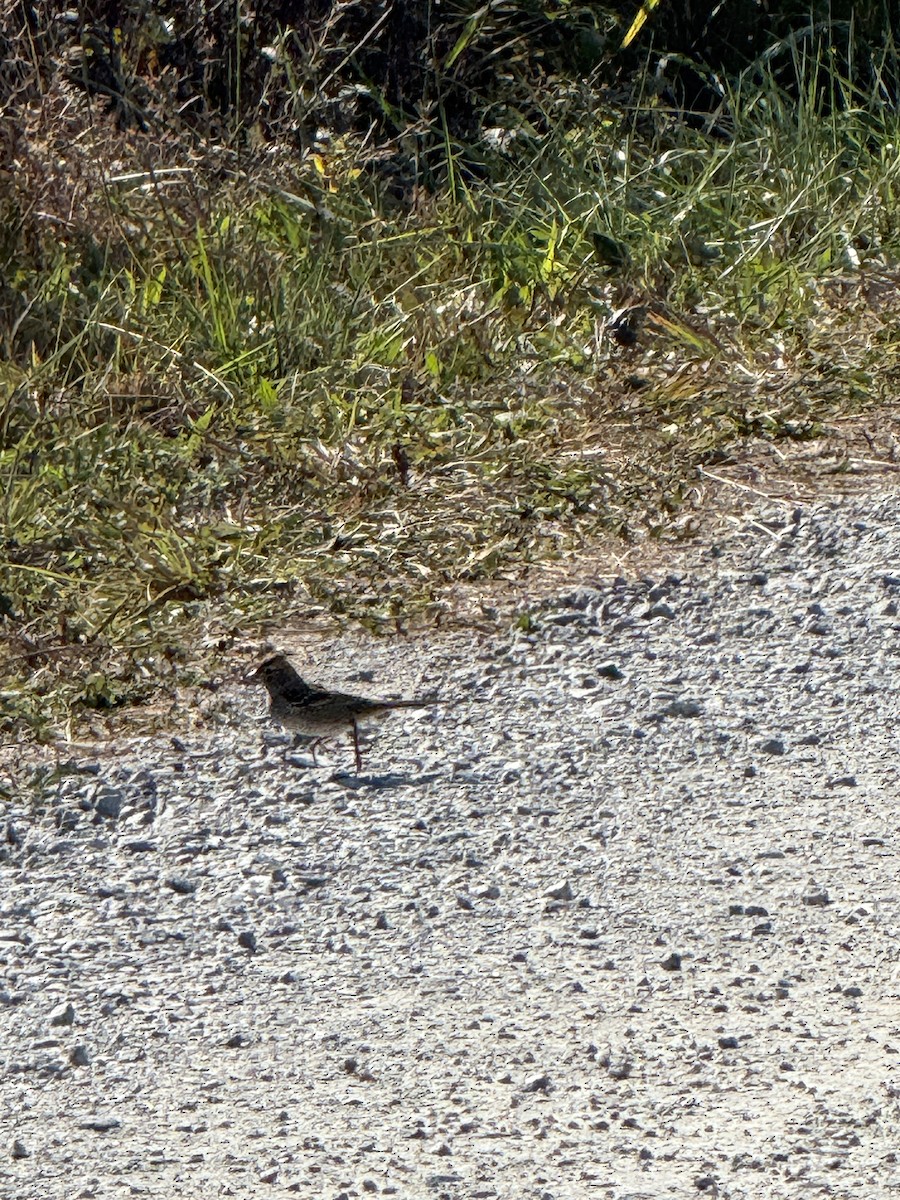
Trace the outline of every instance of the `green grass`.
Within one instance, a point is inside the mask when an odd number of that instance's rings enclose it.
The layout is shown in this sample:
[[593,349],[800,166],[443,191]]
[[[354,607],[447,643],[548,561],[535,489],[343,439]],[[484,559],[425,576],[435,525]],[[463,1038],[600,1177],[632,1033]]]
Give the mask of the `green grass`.
[[[400,620],[441,618],[453,584],[494,578],[559,555],[598,533],[665,532],[705,461],[737,452],[744,439],[808,437],[835,417],[878,407],[894,394],[899,119],[890,109],[850,97],[842,110],[822,111],[815,87],[790,104],[770,79],[732,95],[733,139],[717,139],[687,126],[652,102],[618,110],[585,85],[554,83],[532,98],[547,134],[507,113],[503,144],[446,145],[447,186],[394,199],[365,140],[335,138],[304,157],[263,149],[253,155],[165,144],[152,171],[123,137],[100,122],[66,153],[78,186],[74,207],[36,148],[6,196],[4,253],[17,315],[0,348],[0,583],[7,728],[31,727],[40,736],[65,716],[147,698],[160,678],[188,677],[240,630],[316,607],[390,631]],[[611,315],[628,307],[648,309],[637,347],[623,348],[608,334]],[[857,280],[880,279],[881,310],[855,298]]]

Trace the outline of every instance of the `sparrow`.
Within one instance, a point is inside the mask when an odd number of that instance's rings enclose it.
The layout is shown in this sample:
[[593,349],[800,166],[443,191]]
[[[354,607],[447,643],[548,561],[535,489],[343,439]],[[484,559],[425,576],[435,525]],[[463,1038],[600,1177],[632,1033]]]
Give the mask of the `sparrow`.
[[315,763],[315,746],[329,735],[348,727],[352,730],[357,773],[362,767],[358,728],[359,720],[379,716],[392,709],[429,706],[433,700],[377,700],[333,691],[307,683],[284,655],[277,654],[268,658],[247,678],[247,682],[261,682],[270,694],[270,716],[286,730],[314,738],[312,752]]

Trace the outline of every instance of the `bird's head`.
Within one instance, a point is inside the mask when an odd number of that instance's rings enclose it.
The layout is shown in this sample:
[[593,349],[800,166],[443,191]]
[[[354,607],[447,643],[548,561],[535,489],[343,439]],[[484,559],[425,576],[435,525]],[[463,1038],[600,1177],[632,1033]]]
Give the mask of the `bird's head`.
[[279,654],[271,656],[265,660],[251,673],[246,677],[245,682],[250,683],[261,683],[271,690],[272,685],[278,687],[299,680],[299,675],[286,656]]

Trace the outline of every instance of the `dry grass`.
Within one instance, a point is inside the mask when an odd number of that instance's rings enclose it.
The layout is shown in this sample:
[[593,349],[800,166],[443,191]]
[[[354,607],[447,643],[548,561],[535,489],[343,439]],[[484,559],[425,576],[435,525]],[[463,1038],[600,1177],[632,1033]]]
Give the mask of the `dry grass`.
[[746,438],[813,438],[832,420],[892,403],[897,388],[896,161],[897,119],[887,108],[820,114],[782,103],[772,81],[732,98],[734,138],[715,141],[653,106],[622,112],[588,89],[555,82],[536,95],[549,133],[516,122],[448,152],[443,187],[396,186],[384,168],[400,150],[330,133],[301,154],[282,141],[236,150],[176,133],[125,130],[77,91],[58,85],[31,107],[3,185],[6,331],[0,356],[0,580],[6,725],[44,735],[66,717],[145,699],[162,683],[198,676],[241,630],[324,610],[387,632],[408,619],[443,620],[455,589],[548,562],[599,534],[689,536],[699,470],[739,454]]

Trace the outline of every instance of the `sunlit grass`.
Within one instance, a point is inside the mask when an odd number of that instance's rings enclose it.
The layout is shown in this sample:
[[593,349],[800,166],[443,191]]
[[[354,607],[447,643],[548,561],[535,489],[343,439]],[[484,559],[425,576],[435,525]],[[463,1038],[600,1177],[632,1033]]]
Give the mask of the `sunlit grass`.
[[[651,101],[628,111],[614,108],[585,86],[555,84],[538,97],[549,133],[515,121],[477,146],[449,145],[449,186],[390,201],[366,145],[336,138],[312,154],[206,155],[190,165],[99,167],[75,214],[42,224],[40,253],[12,250],[10,280],[25,303],[0,355],[0,602],[5,626],[7,691],[30,681],[6,717],[43,730],[73,705],[96,709],[144,697],[157,677],[199,661],[239,629],[313,605],[389,630],[410,617],[438,618],[453,583],[490,578],[560,553],[599,532],[661,531],[680,509],[700,463],[733,450],[746,436],[807,437],[833,417],[880,404],[896,387],[897,118],[888,107],[821,109],[815,88],[790,105],[770,79],[734,90],[728,137],[691,129]],[[879,279],[879,310],[851,287],[837,300],[834,281]],[[635,346],[621,345],[611,334],[624,309],[634,313]]]

